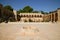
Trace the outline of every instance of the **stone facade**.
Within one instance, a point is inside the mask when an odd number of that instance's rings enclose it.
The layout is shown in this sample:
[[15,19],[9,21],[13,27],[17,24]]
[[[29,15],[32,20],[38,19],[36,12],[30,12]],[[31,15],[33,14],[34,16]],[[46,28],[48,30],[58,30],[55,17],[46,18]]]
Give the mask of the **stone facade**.
[[43,14],[39,13],[21,13],[19,14],[21,18],[20,19],[21,22],[42,22],[43,20]]
[[13,10],[15,17],[16,21],[17,19],[17,11],[15,10]]
[[44,18],[43,16],[44,22],[49,22],[51,18],[51,14],[44,14]]
[[55,11],[50,12],[51,17],[51,21],[54,22],[60,22],[60,9],[58,9]]
[[[57,9],[57,10],[50,12],[48,13],[50,14],[46,14],[36,13],[21,13],[18,15],[19,17],[19,21],[22,22],[50,22],[48,21],[55,22],[60,22],[60,8]],[[12,12],[14,12],[16,20],[18,19],[17,14],[15,10]]]
[[57,11],[58,15],[58,22],[60,22],[60,9],[59,7]]

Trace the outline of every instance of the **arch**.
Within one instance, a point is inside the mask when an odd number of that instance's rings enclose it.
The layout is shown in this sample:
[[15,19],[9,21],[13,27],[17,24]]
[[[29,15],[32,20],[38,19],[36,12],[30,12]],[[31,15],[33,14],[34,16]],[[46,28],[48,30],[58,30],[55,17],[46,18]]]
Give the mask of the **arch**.
[[55,13],[55,22],[59,21],[58,20],[58,13]]
[[39,17],[42,17],[42,15],[39,15]]

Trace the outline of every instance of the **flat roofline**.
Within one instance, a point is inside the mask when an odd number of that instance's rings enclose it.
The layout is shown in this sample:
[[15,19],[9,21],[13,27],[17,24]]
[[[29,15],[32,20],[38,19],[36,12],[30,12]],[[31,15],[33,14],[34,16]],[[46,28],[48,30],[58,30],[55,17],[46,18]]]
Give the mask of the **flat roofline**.
[[38,13],[21,13],[18,15],[42,15],[44,14]]

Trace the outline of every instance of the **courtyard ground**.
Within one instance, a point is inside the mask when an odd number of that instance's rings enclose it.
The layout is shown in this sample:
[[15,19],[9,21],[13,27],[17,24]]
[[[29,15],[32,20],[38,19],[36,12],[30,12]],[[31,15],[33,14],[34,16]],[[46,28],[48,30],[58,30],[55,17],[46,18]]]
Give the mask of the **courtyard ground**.
[[44,23],[46,22],[36,23],[30,23],[26,22],[28,23],[18,22],[10,22],[8,23],[1,23],[0,26],[0,40],[60,40],[60,23],[54,23],[48,22]]

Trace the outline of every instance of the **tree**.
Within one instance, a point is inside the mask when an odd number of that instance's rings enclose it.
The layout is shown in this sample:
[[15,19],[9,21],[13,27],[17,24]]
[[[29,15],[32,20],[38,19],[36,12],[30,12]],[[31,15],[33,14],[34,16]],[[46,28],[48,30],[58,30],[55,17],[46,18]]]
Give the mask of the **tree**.
[[1,15],[1,11],[2,13],[1,9],[2,11],[3,6],[4,5],[0,4],[0,17]]
[[44,11],[41,11],[42,14],[45,14]]
[[0,4],[0,24],[2,22],[6,22],[6,23],[10,20],[11,21],[15,21],[15,16],[12,10],[13,10],[11,6],[5,6],[4,8],[2,4]]
[[2,15],[1,17],[2,13],[3,6],[4,5],[0,4],[0,23],[3,21],[1,20],[2,18],[1,19]]
[[[13,12],[13,8],[9,5],[5,5],[7,6],[4,6],[6,16],[8,20],[13,21],[15,21],[15,16]],[[4,12],[4,11],[3,10],[3,12]],[[4,16],[5,16],[5,15],[4,14]],[[6,18],[5,17],[5,19],[6,19]],[[9,18],[10,19],[8,19],[8,18]]]
[[33,8],[29,7],[31,6],[26,6],[23,8],[23,12],[30,13],[33,11]]
[[42,14],[49,14],[47,12],[41,11]]
[[4,8],[9,10],[12,11],[13,11],[13,9],[10,5],[6,5],[5,7],[4,5]]
[[24,12],[21,8],[18,12],[17,10],[17,14],[23,13]]
[[33,12],[33,8],[32,8],[29,6],[25,6],[24,8],[17,11],[17,14],[24,13],[29,13]]
[[15,16],[13,12],[7,9],[3,9],[2,12],[3,10],[1,17],[2,15],[2,21],[3,19],[2,23],[3,21],[7,23],[9,21],[15,21]]
[[0,4],[0,8],[4,7],[2,6],[4,5]]
[[22,13],[25,11],[21,9],[20,8],[19,12]]
[[33,11],[33,13],[39,13],[39,11]]

